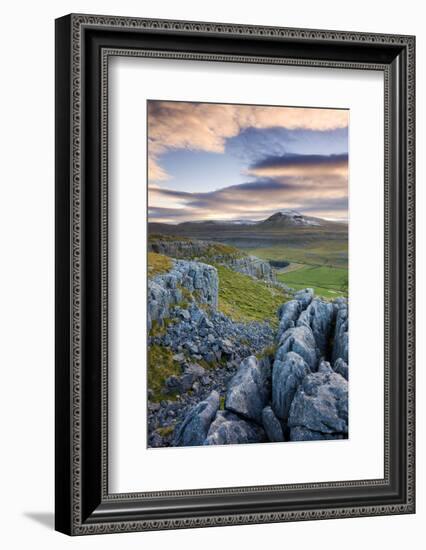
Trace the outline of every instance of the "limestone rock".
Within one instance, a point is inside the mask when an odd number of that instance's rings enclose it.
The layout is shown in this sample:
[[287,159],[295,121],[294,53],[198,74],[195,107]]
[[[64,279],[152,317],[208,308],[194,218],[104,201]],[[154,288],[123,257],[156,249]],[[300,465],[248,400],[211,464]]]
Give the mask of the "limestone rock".
[[266,441],[266,437],[263,429],[254,423],[240,418],[239,416],[228,411],[219,411],[210,427],[207,437],[204,442],[204,445],[221,445],[232,444],[259,443]]
[[[182,301],[183,297],[183,289],[189,292],[194,300],[200,303],[216,308],[218,303],[218,276],[216,268],[210,265],[199,262],[180,260],[174,260],[172,269],[168,272],[156,276],[148,279],[148,328],[151,328],[153,321],[157,322],[161,325],[164,319],[169,317],[171,309]],[[178,313],[183,319],[188,320],[189,313],[183,309],[179,309]]]
[[269,384],[267,368],[263,363],[258,362],[255,356],[250,356],[242,361],[237,372],[229,383],[225,403],[225,408],[230,411],[238,414],[248,419],[256,421],[261,424],[262,420],[262,411],[268,401],[269,395]]
[[348,434],[348,383],[342,376],[334,372],[322,372],[312,373],[305,377],[302,383],[297,390],[290,408],[288,423],[290,428],[300,427],[326,434]]
[[348,332],[349,328],[348,315],[348,306],[347,299],[341,298],[334,301],[334,305],[336,309],[336,319],[334,337],[332,359],[333,365],[336,360],[340,358],[348,365],[348,356],[349,336]]
[[314,290],[311,288],[307,288],[297,292],[294,294],[294,298],[300,302],[303,309],[306,309],[311,302],[313,298],[314,294]]
[[312,331],[315,341],[317,347],[321,356],[325,356],[328,351],[328,346],[334,318],[334,309],[333,304],[317,298],[315,297],[305,311],[302,312],[297,322],[297,326],[301,326],[303,325],[309,327]]
[[317,432],[300,426],[296,426],[290,430],[290,441],[315,441],[320,440],[341,439],[345,438],[344,434],[333,434]]
[[292,300],[287,302],[280,307],[279,314],[280,323],[279,325],[278,334],[280,335],[290,328],[294,327],[299,316],[302,310],[302,306],[300,301],[296,300]]
[[348,365],[344,362],[342,358],[338,358],[335,362],[333,366],[334,371],[339,374],[342,375],[347,381],[349,378],[349,372]]
[[199,261],[224,265],[235,271],[248,275],[255,278],[264,280],[271,282],[275,282],[275,274],[269,262],[251,255],[246,255],[242,253],[235,254],[225,251],[216,243],[212,241],[195,239],[175,239],[173,240],[159,237],[151,239],[148,245],[149,250],[175,258],[191,260],[196,259]]
[[273,365],[272,374],[272,408],[275,414],[283,420],[287,419],[291,404],[298,387],[302,381],[311,371],[309,367],[303,358],[295,352],[289,352],[283,355],[282,360],[276,359]]
[[262,419],[263,427],[270,442],[280,442],[284,441],[284,437],[282,427],[279,421],[275,415],[271,407],[269,405],[263,409],[262,414]]
[[211,424],[219,408],[219,393],[213,390],[210,395],[204,400],[200,402],[194,407],[190,411],[182,423],[177,430],[174,442],[174,446],[192,446],[203,445],[208,433]]
[[288,329],[282,334],[279,341],[279,347],[276,355],[276,359],[283,360],[285,354],[292,351],[300,355],[306,362],[312,371],[316,370],[318,361],[318,355],[315,340],[312,331],[309,327],[303,325]]

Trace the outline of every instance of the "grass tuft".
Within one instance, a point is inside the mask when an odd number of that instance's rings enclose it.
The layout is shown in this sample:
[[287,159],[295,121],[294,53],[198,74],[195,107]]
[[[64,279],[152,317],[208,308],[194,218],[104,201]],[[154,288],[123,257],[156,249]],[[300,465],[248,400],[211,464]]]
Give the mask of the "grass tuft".
[[175,424],[173,424],[171,425],[157,428],[157,432],[160,436],[165,437],[169,436],[173,433],[175,428]]
[[162,273],[169,271],[172,267],[172,262],[170,258],[164,255],[153,252],[148,252],[148,277],[153,277]]
[[168,348],[156,344],[149,346],[148,353],[148,389],[152,390],[153,394],[150,400],[154,402],[158,402],[164,399],[171,400],[177,396],[175,395],[164,392],[164,385],[167,378],[172,375],[180,376],[181,372],[181,368],[178,362],[173,360],[173,352]]

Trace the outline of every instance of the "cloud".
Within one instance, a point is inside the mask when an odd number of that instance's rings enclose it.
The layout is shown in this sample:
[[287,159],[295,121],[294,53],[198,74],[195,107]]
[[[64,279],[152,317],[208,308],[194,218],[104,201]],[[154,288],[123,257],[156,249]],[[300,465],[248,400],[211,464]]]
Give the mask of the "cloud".
[[152,101],[148,101],[148,130],[149,180],[154,181],[167,179],[167,174],[159,164],[159,156],[166,151],[172,149],[186,149],[220,153],[224,152],[226,140],[237,135],[243,130],[249,128],[263,129],[280,127],[290,130],[300,129],[322,131],[348,127],[348,110],[240,105],[160,101]]
[[303,177],[312,176],[316,177],[339,176],[347,178],[348,172],[348,154],[330,155],[292,155],[270,156],[252,165],[247,171],[248,174],[263,177],[283,177],[287,176],[294,177]]
[[346,218],[348,195],[346,178],[339,175],[325,176],[265,178],[249,181],[242,184],[225,187],[211,192],[187,192],[151,186],[149,190],[149,214],[150,220],[154,219],[170,223],[175,223],[179,221],[215,219],[262,219],[279,210],[286,209],[293,209],[321,217],[336,218]]

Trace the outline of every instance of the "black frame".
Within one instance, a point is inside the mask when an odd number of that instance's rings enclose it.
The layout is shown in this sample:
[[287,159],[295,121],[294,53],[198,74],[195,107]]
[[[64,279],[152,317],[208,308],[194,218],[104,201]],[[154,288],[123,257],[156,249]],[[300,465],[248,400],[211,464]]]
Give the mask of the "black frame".
[[[415,37],[406,36],[161,20],[154,20],[72,14],[56,20],[56,452],[56,529],[71,535],[361,516],[414,513],[414,166],[415,98],[414,93]],[[106,88],[109,55],[200,59],[235,62],[292,64],[314,66],[381,70],[385,76],[385,323],[386,361],[385,390],[385,476],[383,480],[260,487],[249,487],[140,494],[109,494],[107,481],[107,316],[107,166],[105,145],[108,108]]]

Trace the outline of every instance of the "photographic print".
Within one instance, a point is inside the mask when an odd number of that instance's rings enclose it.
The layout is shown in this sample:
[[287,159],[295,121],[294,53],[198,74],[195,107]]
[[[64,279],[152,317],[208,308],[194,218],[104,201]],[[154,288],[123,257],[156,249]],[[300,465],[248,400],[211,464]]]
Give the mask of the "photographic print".
[[147,353],[147,396],[148,448],[348,439],[349,322],[348,303],[348,144],[349,110],[342,109],[148,100],[147,104],[148,154]]

